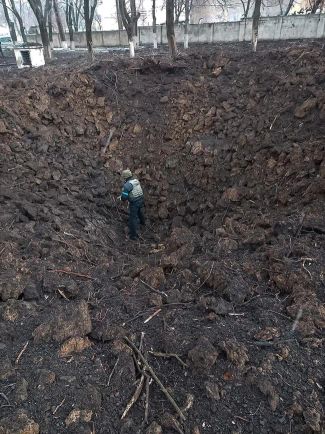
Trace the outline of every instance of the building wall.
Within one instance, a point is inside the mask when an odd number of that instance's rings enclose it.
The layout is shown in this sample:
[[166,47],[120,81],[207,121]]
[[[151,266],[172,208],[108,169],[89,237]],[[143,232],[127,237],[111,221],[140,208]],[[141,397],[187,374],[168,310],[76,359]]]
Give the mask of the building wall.
[[[317,14],[315,15],[294,15],[283,17],[264,17],[260,19],[259,32],[259,40],[267,40],[265,41],[313,38],[311,39],[325,38],[325,14]],[[250,41],[252,30],[252,19],[233,22],[191,24],[189,27],[189,43],[239,42],[240,41]],[[113,31],[93,32],[93,43],[94,47],[115,47],[128,46],[126,31]],[[139,45],[152,45],[152,27],[139,27],[138,35]],[[84,32],[75,33],[75,44],[76,48],[86,48],[86,38]],[[157,26],[157,36],[159,44],[167,44],[166,30],[165,26]],[[182,43],[184,35],[184,28],[181,24],[175,27],[175,35],[177,43]],[[39,35],[28,35],[29,42],[41,42]],[[60,42],[58,36],[54,34],[54,47],[60,47]]]

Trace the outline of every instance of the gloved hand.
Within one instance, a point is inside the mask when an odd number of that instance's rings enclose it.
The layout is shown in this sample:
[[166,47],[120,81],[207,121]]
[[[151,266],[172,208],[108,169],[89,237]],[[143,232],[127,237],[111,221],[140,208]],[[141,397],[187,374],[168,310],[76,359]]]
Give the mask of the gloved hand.
[[122,195],[118,196],[118,200],[121,201],[122,200],[121,196]]

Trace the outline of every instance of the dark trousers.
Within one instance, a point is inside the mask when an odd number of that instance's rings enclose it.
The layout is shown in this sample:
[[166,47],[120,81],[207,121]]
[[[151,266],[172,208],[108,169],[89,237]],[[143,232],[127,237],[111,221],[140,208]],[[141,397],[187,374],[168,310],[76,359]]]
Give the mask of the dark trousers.
[[129,234],[130,238],[135,238],[137,237],[137,233],[138,221],[142,225],[146,224],[145,223],[144,210],[143,212],[144,206],[144,201],[143,199],[139,199],[137,200],[129,203]]

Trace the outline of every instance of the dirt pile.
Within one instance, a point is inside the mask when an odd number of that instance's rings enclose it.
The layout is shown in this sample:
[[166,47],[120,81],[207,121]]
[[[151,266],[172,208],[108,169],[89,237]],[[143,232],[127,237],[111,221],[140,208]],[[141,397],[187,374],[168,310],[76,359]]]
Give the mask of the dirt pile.
[[[1,188],[0,349],[0,432],[89,433],[167,433],[322,432],[324,400],[323,330],[325,322],[324,294],[325,94],[325,62],[321,46],[312,43],[301,45],[266,45],[253,57],[248,47],[240,45],[194,50],[172,65],[162,56],[134,60],[105,58],[88,68],[80,64],[19,73],[1,84],[0,118]],[[119,171],[128,166],[136,171],[146,191],[146,211],[150,220],[139,245],[125,241],[126,210],[116,200],[120,187]],[[138,346],[143,331],[142,352],[186,416],[186,422],[179,419],[157,385],[148,384],[126,417],[120,419],[135,390],[145,380],[126,337]],[[113,135],[106,152],[100,155],[111,131]],[[149,401],[148,422],[144,422],[145,408]]]

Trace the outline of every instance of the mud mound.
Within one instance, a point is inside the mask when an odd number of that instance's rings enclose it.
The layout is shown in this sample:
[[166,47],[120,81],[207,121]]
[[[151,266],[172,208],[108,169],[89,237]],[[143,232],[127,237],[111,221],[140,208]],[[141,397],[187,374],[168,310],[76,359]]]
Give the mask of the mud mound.
[[[266,45],[254,56],[245,45],[199,48],[182,57],[173,65],[163,57],[137,59],[103,59],[89,68],[76,61],[59,70],[55,65],[39,71],[25,71],[1,83],[0,119],[1,179],[0,199],[2,212],[0,218],[1,263],[0,280],[0,432],[57,433],[172,433],[321,432],[324,428],[324,359],[323,355],[325,235],[324,215],[325,173],[324,145],[325,123],[325,63],[321,46],[312,43],[301,45]],[[145,189],[149,222],[138,244],[130,244],[125,237],[126,209],[115,200],[120,190],[119,172],[127,166],[135,170]],[[138,346],[157,376],[175,399],[184,421],[148,373],[131,344]],[[135,391],[143,390],[126,416],[120,419]]]

